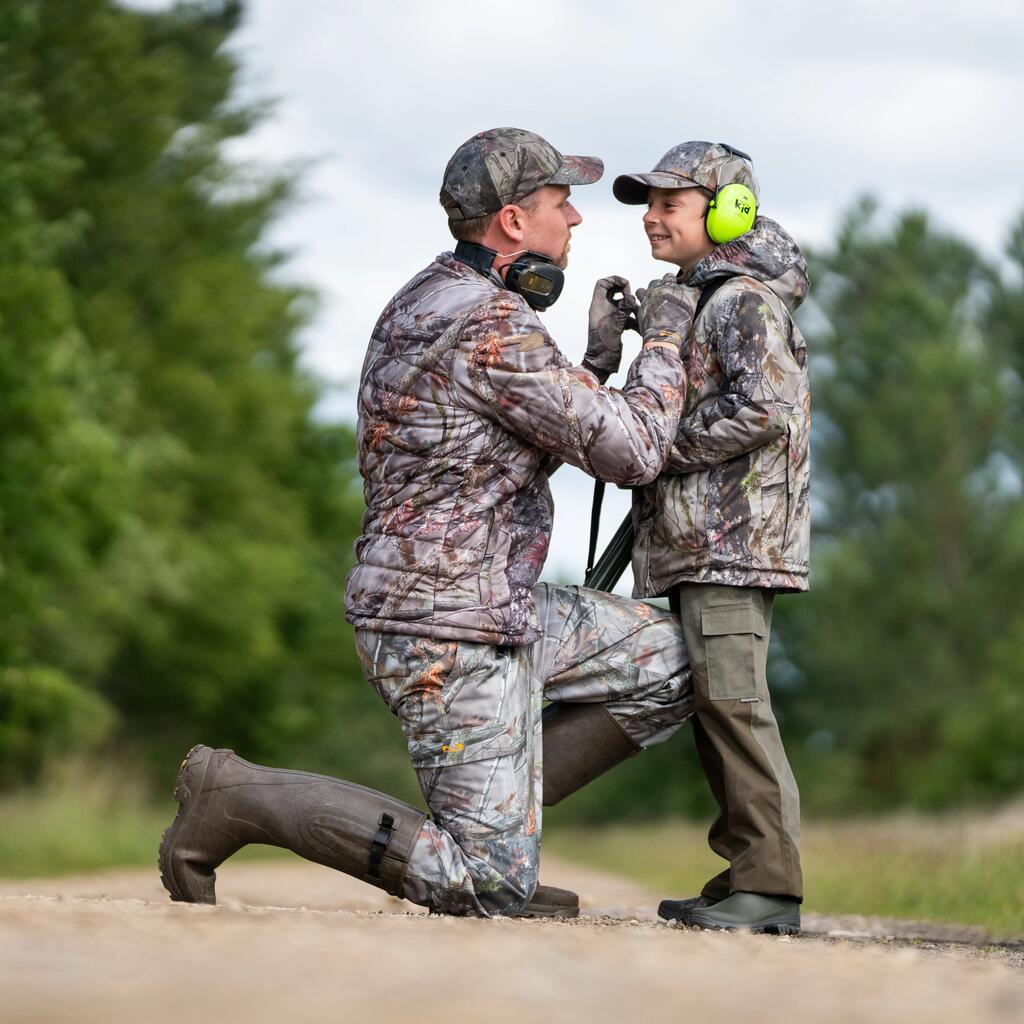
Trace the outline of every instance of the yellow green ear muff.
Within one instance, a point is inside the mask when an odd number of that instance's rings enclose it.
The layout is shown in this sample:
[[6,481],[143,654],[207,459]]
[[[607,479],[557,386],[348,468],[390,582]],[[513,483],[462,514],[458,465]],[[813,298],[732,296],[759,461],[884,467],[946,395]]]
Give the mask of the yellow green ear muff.
[[747,186],[739,183],[730,183],[720,188],[710,203],[706,216],[706,230],[710,239],[717,244],[729,242],[746,233],[753,225],[757,210],[756,201],[752,192]]

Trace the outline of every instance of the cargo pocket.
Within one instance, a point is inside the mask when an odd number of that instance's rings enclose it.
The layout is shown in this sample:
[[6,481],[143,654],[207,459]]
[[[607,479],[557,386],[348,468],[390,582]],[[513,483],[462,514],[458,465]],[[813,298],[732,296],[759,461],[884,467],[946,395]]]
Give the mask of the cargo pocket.
[[525,745],[526,739],[525,734],[512,734],[505,722],[495,722],[480,727],[456,729],[449,732],[418,733],[409,739],[408,746],[411,762],[416,769],[444,767],[488,759],[494,759],[518,753]]
[[409,741],[410,756],[422,789],[437,824],[452,833],[459,845],[469,841],[486,841],[523,832],[526,817],[524,809],[525,773],[522,763],[527,736],[510,734],[507,724],[499,721],[480,727],[443,732],[418,734]]
[[702,621],[709,694],[711,700],[751,700],[765,696],[767,689],[765,666],[767,651],[767,631],[762,612],[746,604],[731,604],[702,609]]

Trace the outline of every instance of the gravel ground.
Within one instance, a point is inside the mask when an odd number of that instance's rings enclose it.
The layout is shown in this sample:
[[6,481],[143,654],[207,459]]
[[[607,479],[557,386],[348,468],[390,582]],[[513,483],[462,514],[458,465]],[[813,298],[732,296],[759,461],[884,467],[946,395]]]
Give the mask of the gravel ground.
[[655,918],[656,895],[632,883],[547,857],[544,881],[577,889],[584,912],[578,922],[489,921],[431,916],[340,874],[298,861],[230,863],[220,872],[217,908],[170,904],[154,870],[127,870],[70,878],[0,883],[0,1019],[4,1024],[127,1021],[160,1024],[198,1015],[215,1022],[329,1022],[407,1020],[449,1022],[458,1016],[493,1021],[522,1021],[530,1014],[566,1021],[659,1021],[914,1022],[972,1024],[1024,1020],[1024,945],[997,941],[976,930],[881,919],[806,915],[800,938],[705,933],[669,926]]

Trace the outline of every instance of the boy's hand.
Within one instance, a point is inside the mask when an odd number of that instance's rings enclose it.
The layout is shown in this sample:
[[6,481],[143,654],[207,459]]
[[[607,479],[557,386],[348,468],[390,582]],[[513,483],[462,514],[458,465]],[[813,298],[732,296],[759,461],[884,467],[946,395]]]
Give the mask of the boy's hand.
[[647,289],[638,290],[639,307],[636,316],[641,334],[645,342],[655,340],[675,340],[679,345],[689,332],[700,293],[700,289],[682,284],[672,273],[659,280],[652,281]]
[[630,288],[628,280],[619,276],[610,276],[597,280],[589,312],[588,331],[588,341],[584,362],[588,368],[600,371],[607,376],[619,369],[622,351],[622,333],[629,327],[636,329],[634,314],[637,308],[637,301]]

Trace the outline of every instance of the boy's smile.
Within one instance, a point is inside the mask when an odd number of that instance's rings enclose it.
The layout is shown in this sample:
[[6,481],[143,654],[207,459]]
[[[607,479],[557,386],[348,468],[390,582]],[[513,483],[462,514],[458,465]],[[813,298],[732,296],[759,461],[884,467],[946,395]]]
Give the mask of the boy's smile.
[[708,194],[702,188],[665,188],[651,187],[648,197],[648,209],[643,218],[644,228],[651,245],[651,254],[656,259],[672,263],[687,272],[715,247],[707,234],[704,222],[709,200]]

